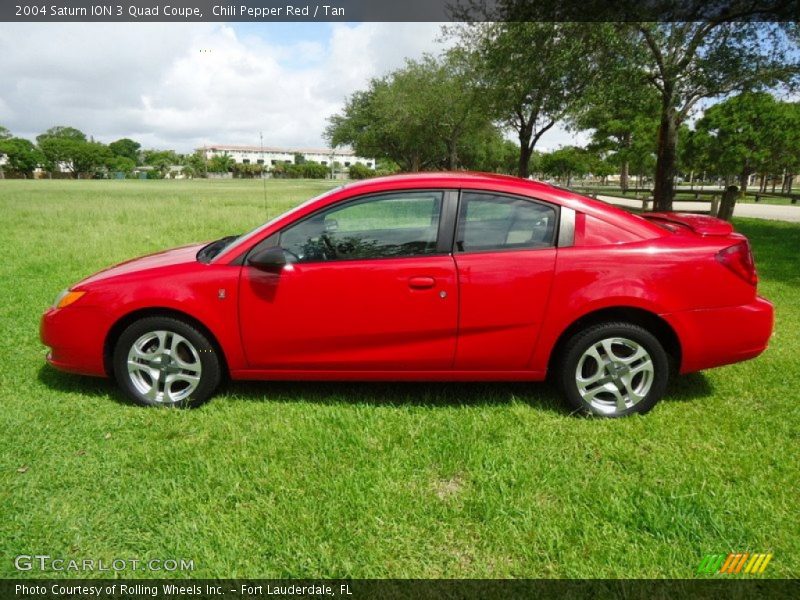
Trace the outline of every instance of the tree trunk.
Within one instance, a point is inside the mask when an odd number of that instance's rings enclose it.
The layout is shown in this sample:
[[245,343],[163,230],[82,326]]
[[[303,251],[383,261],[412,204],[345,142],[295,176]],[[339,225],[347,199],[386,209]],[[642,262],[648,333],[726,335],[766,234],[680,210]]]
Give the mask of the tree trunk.
[[760,175],[760,179],[759,190],[762,193],[766,191],[766,175],[767,174],[763,173]]
[[529,165],[533,150],[531,146],[532,130],[532,122],[530,126],[527,124],[518,130],[518,137],[520,144],[520,150],[518,168],[518,176],[522,178],[528,178],[530,174]]
[[457,169],[458,162],[457,143],[454,141],[449,144],[448,153],[448,166],[449,170],[453,171]]
[[738,192],[738,188],[735,186],[729,186],[723,193],[717,217],[718,218],[728,221],[732,218]]
[[671,211],[673,206],[674,192],[674,181],[676,166],[677,132],[677,115],[672,107],[664,106],[662,110],[661,122],[659,127],[657,156],[654,189],[654,209],[658,211]]
[[626,193],[629,187],[629,161],[623,161],[621,166],[620,181],[620,185],[623,193]]
[[787,193],[791,194],[792,192],[793,182],[795,175],[793,174],[787,174]]
[[747,189],[749,178],[749,173],[747,170],[743,170],[740,174],[739,179],[739,189],[741,190],[740,197],[744,197]]
[[776,178],[773,174],[772,181],[772,185],[771,192],[773,193],[775,192],[776,184]]

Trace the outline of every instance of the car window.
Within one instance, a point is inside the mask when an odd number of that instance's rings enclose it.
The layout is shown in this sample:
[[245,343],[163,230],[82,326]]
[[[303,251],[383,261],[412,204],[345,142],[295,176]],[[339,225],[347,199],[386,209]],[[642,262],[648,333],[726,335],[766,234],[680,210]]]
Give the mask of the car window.
[[464,252],[552,247],[554,245],[557,213],[554,207],[545,204],[523,199],[485,193],[463,192],[461,199],[457,240],[457,249]]
[[368,197],[320,212],[288,228],[281,233],[280,244],[289,255],[289,260],[300,262],[398,257],[432,254],[436,252],[437,240],[443,193],[439,191],[405,192]]

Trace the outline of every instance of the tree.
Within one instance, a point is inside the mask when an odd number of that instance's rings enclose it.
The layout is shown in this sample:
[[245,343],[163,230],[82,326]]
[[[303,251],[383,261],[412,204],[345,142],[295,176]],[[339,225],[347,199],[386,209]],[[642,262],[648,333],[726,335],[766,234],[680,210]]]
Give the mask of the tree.
[[658,123],[659,97],[654,89],[648,86],[644,77],[637,80],[631,78],[629,65],[640,60],[641,47],[623,43],[617,38],[610,36],[608,43],[598,57],[602,77],[595,79],[586,94],[578,104],[570,117],[571,126],[579,130],[591,130],[592,150],[603,154],[606,167],[599,167],[603,171],[615,164],[619,169],[620,185],[623,191],[627,191],[629,184],[630,164],[633,159],[634,148],[652,144],[654,149]]
[[[504,138],[500,131],[493,127],[489,127],[482,135],[478,134],[471,135],[464,142],[460,151],[461,163],[470,169],[478,171],[512,174],[517,172],[519,151],[517,144],[510,140]],[[533,173],[533,156],[528,170]]]
[[107,146],[95,141],[88,141],[84,133],[72,127],[56,126],[37,136],[38,145],[44,155],[47,168],[51,171],[62,167],[67,169],[76,177],[90,173],[108,162],[111,153]]
[[473,87],[471,71],[466,54],[454,51],[441,59],[425,56],[421,61],[408,61],[404,67],[382,78],[372,80],[367,90],[357,92],[347,99],[343,113],[332,116],[325,134],[332,146],[351,145],[359,155],[391,160],[400,165],[403,170],[414,171],[431,168],[456,168],[462,165],[459,155],[471,136],[481,135],[491,125],[489,116],[481,108],[481,97]]
[[762,184],[770,173],[773,177],[773,182],[781,181],[783,190],[788,187],[793,176],[800,167],[800,110],[796,103],[779,102],[771,94],[760,92],[740,94],[709,108],[698,122],[687,144],[690,155],[703,169],[725,178],[727,183],[738,177],[738,187],[742,195],[746,192],[751,174],[762,174]]
[[139,143],[127,138],[123,138],[110,143],[108,146],[110,150],[115,156],[127,158],[134,161],[135,165],[139,163],[139,151],[141,147]]
[[2,126],[0,126],[0,140],[2,140],[9,139],[13,137],[11,132],[6,127]]
[[566,115],[582,97],[597,72],[594,57],[601,27],[597,24],[554,22],[498,22],[494,23],[473,23],[456,29],[455,33],[463,50],[474,54],[482,92],[489,103],[492,115],[504,125],[515,130],[519,142],[518,175],[525,178],[529,175],[531,156],[541,136]]
[[194,176],[202,177],[206,177],[208,169],[207,161],[204,152],[200,150],[186,156],[183,162],[189,167],[190,167]]
[[50,172],[63,167],[74,173],[79,172],[74,169],[74,161],[77,147],[87,141],[86,135],[79,130],[66,126],[56,126],[37,136],[37,143],[45,158],[46,167]]
[[599,152],[593,148],[587,148],[588,160],[588,171],[593,175],[600,178],[605,185],[609,176],[619,172],[618,164],[614,156],[604,152]]
[[136,161],[126,156],[115,155],[111,153],[106,160],[105,167],[112,173],[123,173],[129,176],[137,165]]
[[158,150],[150,149],[142,152],[142,160],[144,164],[155,168],[159,173],[162,178],[168,173],[171,166],[180,164],[181,159],[173,150]]
[[800,170],[800,103],[794,102],[780,102],[777,107],[777,114],[779,135],[768,143],[769,155],[766,162],[766,169],[772,172],[776,176],[782,176],[782,191],[790,194],[794,177]]
[[674,179],[676,171],[678,129],[700,100],[722,96],[738,90],[751,90],[783,84],[795,85],[800,74],[800,57],[796,23],[743,22],[749,15],[745,13],[734,15],[729,11],[710,20],[690,22],[638,22],[619,25],[618,33],[630,44],[646,48],[641,61],[631,66],[631,75],[637,79],[643,74],[660,97],[659,122],[654,193],[656,209],[671,210],[674,193]]
[[212,157],[208,162],[208,166],[207,168],[208,172],[221,173],[225,173],[230,172],[233,168],[235,161],[226,151],[222,154],[218,154]]
[[779,111],[779,103],[769,94],[761,92],[741,94],[709,108],[697,123],[693,143],[698,149],[706,163],[706,167],[722,175],[734,175],[739,177],[739,189],[745,193],[750,175],[764,168],[770,157],[770,146],[781,141],[783,124]]
[[7,169],[14,172],[22,174],[26,177],[32,175],[32,173],[44,159],[42,154],[33,143],[26,139],[13,137],[0,139],[0,154],[5,154],[7,162]]
[[566,187],[571,186],[572,175],[585,175],[590,171],[591,157],[584,149],[573,146],[567,146],[541,156],[541,169],[543,173],[551,175],[566,181]]
[[80,177],[81,174],[89,174],[106,165],[113,156],[108,147],[101,143],[92,141],[90,142],[74,142],[70,155],[69,168],[76,177]]

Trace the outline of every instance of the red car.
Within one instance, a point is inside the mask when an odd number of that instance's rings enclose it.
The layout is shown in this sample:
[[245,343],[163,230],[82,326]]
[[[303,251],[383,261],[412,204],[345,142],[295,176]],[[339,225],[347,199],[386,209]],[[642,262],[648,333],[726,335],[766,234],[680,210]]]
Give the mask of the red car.
[[505,176],[449,173],[385,177],[346,185],[307,202],[245,235],[174,249],[126,262],[89,277],[61,294],[41,320],[41,340],[51,349],[46,360],[60,370],[115,378],[128,397],[144,405],[195,406],[211,397],[222,378],[277,380],[454,380],[539,381],[552,373],[573,409],[613,417],[649,411],[664,393],[670,373],[686,373],[753,358],[766,348],[773,326],[773,305],[756,294],[757,277],[748,241],[725,222],[705,216],[676,213],[633,214],[550,185]]

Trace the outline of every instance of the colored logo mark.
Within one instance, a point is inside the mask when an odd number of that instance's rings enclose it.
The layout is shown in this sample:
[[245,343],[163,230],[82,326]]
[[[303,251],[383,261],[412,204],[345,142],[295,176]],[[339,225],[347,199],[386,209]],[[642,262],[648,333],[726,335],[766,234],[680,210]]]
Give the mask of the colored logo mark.
[[773,555],[772,553],[731,553],[727,554],[711,554],[705,555],[697,569],[697,573],[702,574],[760,574],[764,572]]

